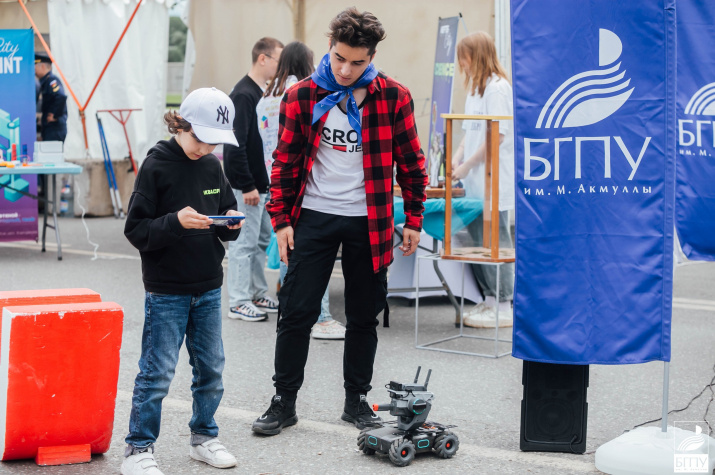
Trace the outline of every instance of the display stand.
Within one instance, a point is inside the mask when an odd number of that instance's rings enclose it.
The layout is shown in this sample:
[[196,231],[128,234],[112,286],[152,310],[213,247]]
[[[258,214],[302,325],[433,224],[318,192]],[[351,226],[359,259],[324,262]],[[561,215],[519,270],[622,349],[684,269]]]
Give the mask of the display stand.
[[[418,258],[454,260],[462,261],[462,286],[464,282],[464,264],[479,265],[492,265],[497,267],[497,285],[496,294],[499,295],[499,279],[502,265],[515,262],[515,249],[499,249],[499,120],[512,120],[512,116],[496,116],[453,114],[442,114],[441,117],[445,119],[446,152],[445,207],[445,236],[443,250],[439,255],[435,254]],[[452,197],[452,124],[452,120],[486,120],[485,196],[484,201],[483,222],[484,226],[483,247],[475,247],[452,249],[451,231]],[[417,277],[417,296],[415,310],[415,348],[496,358],[510,354],[510,352],[499,353],[499,342],[511,343],[511,340],[499,339],[499,305],[495,305],[496,323],[493,338],[469,335],[464,334],[463,315],[463,298],[460,306],[459,319],[459,334],[424,344],[419,344],[419,271]],[[432,345],[464,337],[494,341],[494,354],[488,354],[451,350],[431,347]]]

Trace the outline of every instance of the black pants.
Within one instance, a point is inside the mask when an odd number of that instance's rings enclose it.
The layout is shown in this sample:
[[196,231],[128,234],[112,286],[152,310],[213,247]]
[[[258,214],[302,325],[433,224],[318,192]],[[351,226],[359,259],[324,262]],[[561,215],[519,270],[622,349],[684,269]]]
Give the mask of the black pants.
[[67,130],[65,122],[56,121],[58,122],[47,123],[43,128],[41,132],[42,140],[45,141],[60,141],[64,142],[67,134]]
[[348,393],[367,393],[370,389],[377,343],[378,314],[385,308],[387,290],[386,269],[374,274],[368,231],[367,217],[344,217],[303,209],[294,233],[294,249],[290,255],[287,273],[279,294],[279,313],[275,359],[275,380],[276,393],[293,399],[303,383],[305,366],[308,354],[311,329],[319,317],[322,297],[328,284],[338,250],[342,243],[342,266],[345,283],[345,314],[347,319],[343,363],[344,387]]

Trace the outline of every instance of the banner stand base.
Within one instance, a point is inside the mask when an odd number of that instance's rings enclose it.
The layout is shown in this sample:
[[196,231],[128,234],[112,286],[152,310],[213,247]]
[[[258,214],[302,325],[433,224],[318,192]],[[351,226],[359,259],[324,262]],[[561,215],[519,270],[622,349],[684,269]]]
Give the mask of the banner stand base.
[[[709,456],[706,467],[696,471],[694,466],[686,466],[687,460],[682,462],[678,468],[679,459],[676,461],[675,438],[677,433],[678,440],[682,440],[696,433],[668,425],[667,432],[663,432],[660,427],[640,427],[625,433],[601,446],[596,450],[595,459],[595,465],[598,470],[607,474],[622,475],[668,475],[682,473],[704,473],[711,474],[715,466],[715,440],[707,436],[709,448]],[[708,454],[707,444],[702,450],[688,455],[688,457]]]

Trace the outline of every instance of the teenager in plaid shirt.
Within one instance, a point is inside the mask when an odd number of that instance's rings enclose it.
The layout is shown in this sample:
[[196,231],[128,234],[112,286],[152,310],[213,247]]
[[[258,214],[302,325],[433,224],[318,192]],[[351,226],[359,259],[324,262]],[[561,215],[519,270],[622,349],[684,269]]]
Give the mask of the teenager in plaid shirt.
[[376,70],[372,63],[377,45],[385,36],[383,27],[374,15],[348,8],[330,22],[330,48],[313,75],[290,88],[281,102],[279,137],[271,177],[271,200],[266,206],[277,234],[281,259],[289,266],[279,297],[279,315],[275,359],[275,395],[268,410],[253,423],[253,431],[264,434],[277,435],[282,428],[296,423],[295,400],[303,381],[311,328],[319,316],[321,299],[329,280],[338,250],[342,243],[342,267],[345,280],[345,312],[347,320],[343,363],[345,402],[342,419],[362,428],[380,421],[367,402],[377,344],[377,315],[386,308],[387,268],[393,260],[393,166],[404,198],[406,219],[401,250],[407,256],[414,253],[419,242],[427,177],[415,123],[411,96],[407,88]]

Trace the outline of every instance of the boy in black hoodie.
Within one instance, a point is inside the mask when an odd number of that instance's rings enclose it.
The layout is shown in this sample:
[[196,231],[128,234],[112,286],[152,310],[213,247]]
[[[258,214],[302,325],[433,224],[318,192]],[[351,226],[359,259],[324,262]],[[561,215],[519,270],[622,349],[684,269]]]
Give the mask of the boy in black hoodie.
[[138,174],[129,206],[124,235],[140,251],[145,294],[145,315],[139,371],[135,383],[125,457],[121,469],[122,475],[161,475],[153,456],[155,441],[159,434],[162,401],[168,392],[184,337],[193,370],[192,393],[194,401],[191,422],[190,457],[220,468],[234,467],[237,461],[217,439],[218,429],[214,417],[223,393],[222,375],[224,358],[221,330],[221,294],[224,248],[220,241],[234,241],[240,233],[241,222],[225,226],[214,225],[210,215],[243,216],[236,209],[236,200],[218,159],[211,153],[219,142],[237,145],[232,129],[235,108],[228,96],[215,88],[202,88],[194,91],[185,98],[178,115],[174,110],[163,117],[174,137],[167,141],[159,141],[149,152]]

